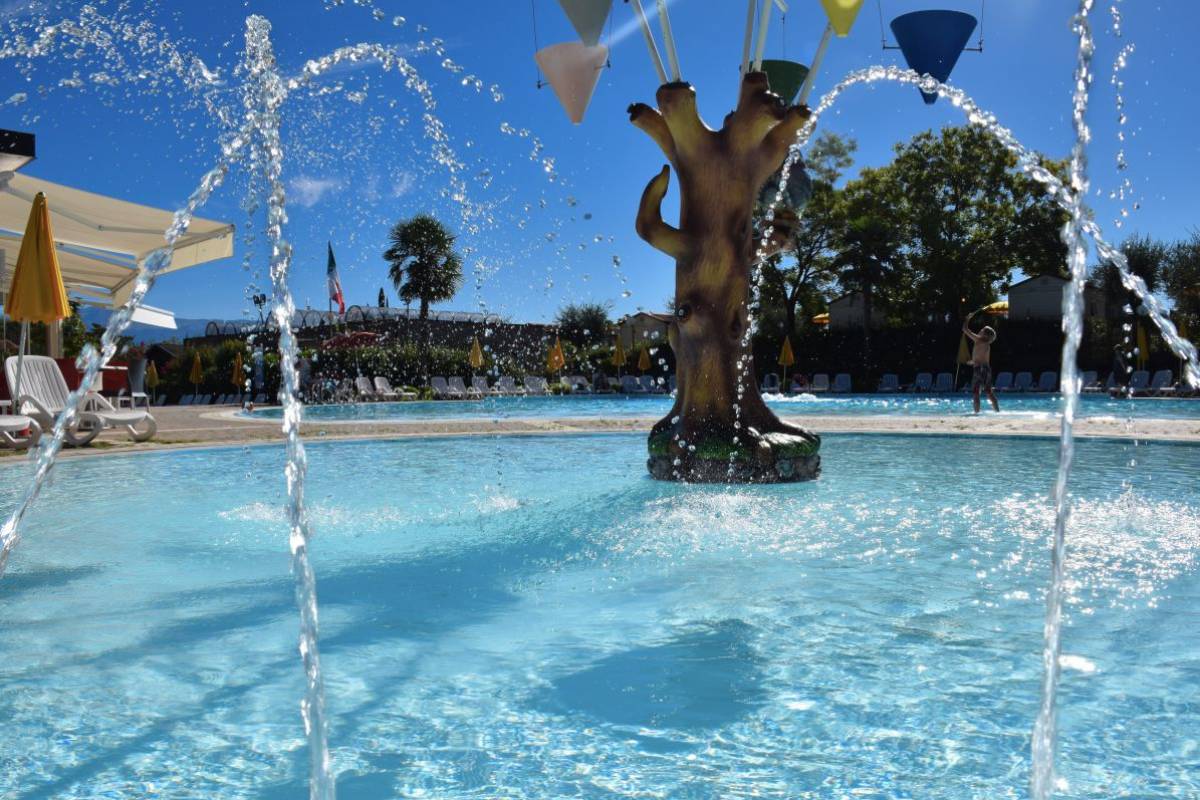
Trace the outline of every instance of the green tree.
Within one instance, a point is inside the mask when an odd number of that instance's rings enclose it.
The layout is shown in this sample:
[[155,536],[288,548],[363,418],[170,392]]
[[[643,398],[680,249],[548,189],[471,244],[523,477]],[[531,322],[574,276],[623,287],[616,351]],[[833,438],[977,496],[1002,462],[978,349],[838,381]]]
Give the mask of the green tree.
[[[1156,291],[1169,272],[1168,263],[1173,255],[1173,250],[1164,243],[1143,235],[1133,235],[1122,243],[1121,250],[1126,259],[1130,271],[1144,280],[1151,291]],[[1103,291],[1110,315],[1119,315],[1127,305],[1135,311],[1140,302],[1135,293],[1125,288],[1118,269],[1114,264],[1106,262],[1093,269],[1091,281]]]
[[[1066,250],[1058,235],[1066,218],[1037,183],[1017,170],[1016,160],[990,133],[974,127],[947,127],[936,133],[929,130],[896,147],[896,156],[888,171],[890,195],[899,200],[905,227],[903,244],[914,273],[914,309],[961,318],[966,309],[990,303],[1015,268],[1031,275],[1062,274]],[[1062,163],[1043,162],[1051,171],[1062,173]]]
[[824,130],[812,141],[805,155],[805,167],[815,181],[823,182],[831,188],[853,163],[853,156],[857,149],[857,142],[854,138],[842,136],[831,131]]
[[419,302],[419,319],[427,320],[430,303],[450,300],[462,285],[463,271],[461,256],[454,250],[455,238],[441,222],[429,215],[422,214],[395,224],[389,234],[389,246],[383,255],[389,266],[388,275],[404,303]]
[[762,273],[764,306],[778,304],[782,308],[786,334],[796,332],[797,307],[809,309],[820,299],[835,275],[832,258],[832,249],[835,239],[835,211],[838,194],[828,182],[814,181],[812,195],[789,235],[787,251],[769,259],[763,264]]
[[596,303],[584,303],[582,304],[568,304],[559,310],[556,319],[562,337],[576,346],[583,347],[606,342],[611,324],[609,318],[608,309],[605,305]]
[[870,346],[871,320],[877,304],[877,291],[897,286],[905,275],[907,266],[903,251],[904,226],[897,212],[900,204],[894,193],[897,184],[890,167],[863,170],[859,178],[847,184],[840,194],[836,212],[833,267],[837,271],[839,284],[844,290],[861,292],[863,300],[864,363],[870,364]]
[[1178,242],[1171,247],[1168,258],[1162,269],[1162,280],[1166,293],[1174,302],[1178,310],[1193,317],[1193,324],[1200,315],[1200,230],[1194,230],[1188,239]]

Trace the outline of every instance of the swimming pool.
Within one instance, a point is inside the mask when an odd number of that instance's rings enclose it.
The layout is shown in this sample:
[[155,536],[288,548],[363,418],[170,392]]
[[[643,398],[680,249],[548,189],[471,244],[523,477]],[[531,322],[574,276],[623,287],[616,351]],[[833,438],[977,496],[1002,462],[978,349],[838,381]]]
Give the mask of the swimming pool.
[[[645,477],[642,435],[499,437],[313,444],[309,488],[333,754],[341,798],[537,798],[1024,798],[1038,689],[1055,441],[832,435],[825,438],[823,477],[813,483],[760,487],[684,486]],[[308,769],[297,705],[303,688],[284,521],[280,447],[254,447],[64,461],[32,514],[0,589],[0,791],[4,798],[302,798]],[[1200,670],[1200,503],[1195,484],[1197,447],[1080,441],[1070,550],[1059,766],[1072,798],[1180,798],[1200,795],[1200,708],[1193,699]],[[12,504],[27,465],[0,468],[0,501]]]
[[[669,412],[672,401],[666,396],[599,395],[595,396],[564,396],[491,398],[479,400],[362,403],[306,406],[305,416],[309,421],[348,422],[360,421],[464,419],[490,419],[504,417],[583,418],[660,417]],[[932,415],[941,416],[972,413],[971,398],[965,395],[892,395],[864,394],[784,397],[769,394],[766,401],[778,414],[855,415]],[[1154,418],[1200,418],[1200,399],[1157,399],[1115,400],[1105,396],[1085,395],[1081,399],[1081,413],[1086,416]],[[1058,413],[1060,398],[1055,394],[1020,394],[1000,396],[1002,414],[1049,418]],[[253,417],[280,419],[281,409],[273,407],[254,410]]]

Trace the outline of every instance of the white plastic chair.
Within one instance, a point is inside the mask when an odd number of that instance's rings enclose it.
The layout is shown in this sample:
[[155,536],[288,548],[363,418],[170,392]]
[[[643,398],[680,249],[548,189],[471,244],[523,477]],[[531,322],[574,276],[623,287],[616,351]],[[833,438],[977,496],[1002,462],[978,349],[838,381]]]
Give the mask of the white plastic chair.
[[881,376],[878,386],[877,392],[882,393],[896,393],[899,389],[899,379],[897,374],[887,373]]
[[817,393],[824,393],[829,391],[830,387],[830,383],[828,374],[822,373],[813,374],[813,378],[809,388],[810,392]]
[[[59,367],[52,357],[26,355],[24,359],[19,397],[15,401],[16,416],[31,416],[43,430],[52,428],[58,415],[66,408],[71,393]],[[80,399],[81,407],[65,433],[65,441],[72,446],[86,445],[106,427],[123,427],[135,442],[143,442],[153,437],[157,430],[156,422],[147,410],[118,410],[100,394],[86,391]],[[6,359],[5,368],[10,394],[14,393],[18,358],[14,356]]]
[[1010,392],[1013,388],[1013,373],[1008,371],[998,373],[994,382],[993,389],[998,392]]
[[780,393],[780,379],[778,374],[774,373],[767,373],[764,377],[760,388],[763,393]]
[[951,372],[939,372],[936,377],[935,383],[932,390],[937,393],[948,393],[953,391],[954,387],[954,378]]
[[914,392],[928,392],[932,391],[933,383],[933,377],[932,373],[926,372],[917,373],[911,390]]
[[833,393],[849,393],[852,387],[851,376],[847,373],[839,373],[835,375],[833,384],[830,390]]
[[1040,374],[1036,389],[1036,391],[1046,393],[1058,392],[1059,388],[1058,372],[1054,371],[1045,371]]
[[1019,392],[1030,391],[1033,386],[1033,377],[1031,372],[1023,371],[1016,374],[1014,379],[1013,390]]

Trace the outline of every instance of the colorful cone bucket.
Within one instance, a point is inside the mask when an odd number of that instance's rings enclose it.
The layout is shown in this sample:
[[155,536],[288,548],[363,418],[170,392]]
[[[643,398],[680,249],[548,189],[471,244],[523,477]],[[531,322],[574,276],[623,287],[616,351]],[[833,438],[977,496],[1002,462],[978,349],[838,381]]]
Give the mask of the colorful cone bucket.
[[560,4],[573,26],[583,44],[589,46],[597,45],[605,23],[611,11],[612,0],[558,0]]
[[537,52],[534,57],[538,65],[542,70],[571,121],[578,125],[582,120],[607,59],[608,50],[604,45],[588,46],[578,42],[569,42],[549,46]]
[[796,62],[783,60],[763,60],[761,66],[763,72],[767,75],[771,91],[780,96],[786,104],[791,105],[795,99],[809,71],[808,66]]
[[[942,10],[930,10],[904,14],[894,19],[890,26],[910,68],[919,74],[929,74],[940,82],[945,82],[949,77],[960,55],[975,29],[978,22],[974,16],[962,12]],[[934,104],[938,95],[921,91],[925,104]]]
[[839,37],[844,37],[848,35],[863,4],[864,0],[821,0],[822,5],[832,26]]

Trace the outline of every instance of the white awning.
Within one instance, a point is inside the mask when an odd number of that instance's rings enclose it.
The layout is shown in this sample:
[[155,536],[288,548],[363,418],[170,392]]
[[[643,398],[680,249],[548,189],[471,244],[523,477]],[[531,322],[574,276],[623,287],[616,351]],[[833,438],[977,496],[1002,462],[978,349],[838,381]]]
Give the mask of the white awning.
[[163,309],[142,305],[135,310],[131,318],[131,322],[173,330],[177,329],[174,312]]
[[[123,303],[131,293],[138,263],[165,244],[164,234],[174,221],[174,212],[136,204],[92,193],[19,174],[3,173],[0,177],[0,251],[4,252],[4,272],[0,287],[6,292],[34,196],[40,191],[47,196],[64,282],[70,292],[114,307]],[[195,217],[175,248],[171,263],[163,272],[172,272],[230,256],[233,252],[234,225]]]

